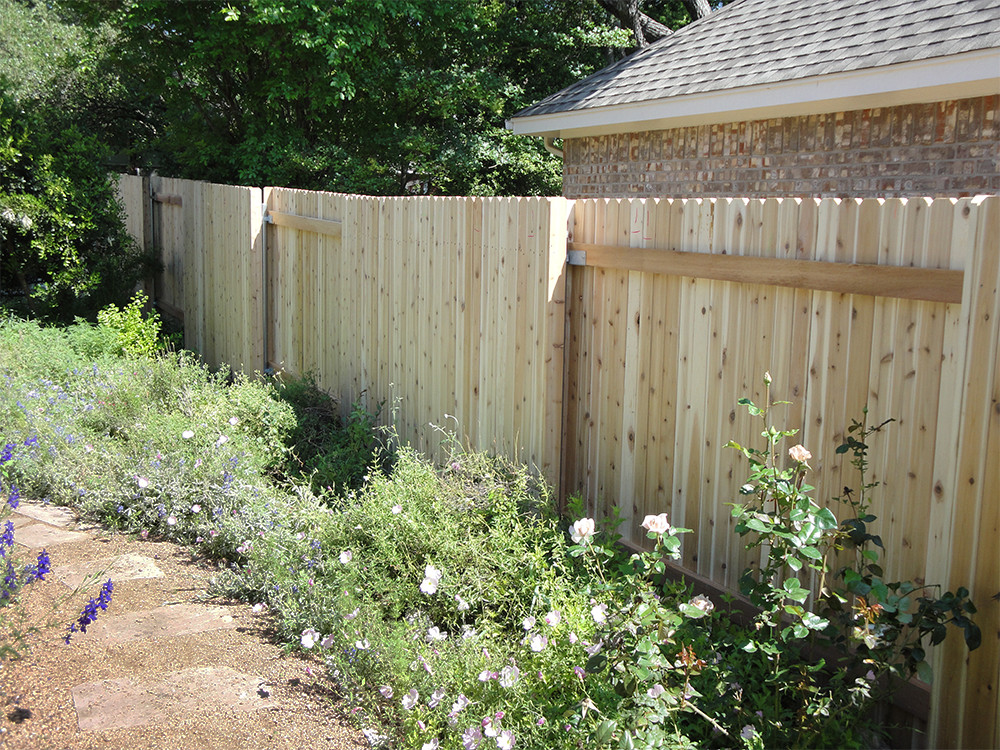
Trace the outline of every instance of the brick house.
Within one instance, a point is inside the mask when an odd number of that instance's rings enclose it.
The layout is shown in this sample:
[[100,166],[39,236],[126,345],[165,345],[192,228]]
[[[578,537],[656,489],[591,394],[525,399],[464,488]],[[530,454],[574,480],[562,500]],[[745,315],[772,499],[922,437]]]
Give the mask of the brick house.
[[673,197],[749,196],[884,197],[915,195],[959,197],[1000,191],[1000,5],[994,0],[740,0],[516,114],[507,124],[515,133],[563,139],[563,195],[568,198],[668,196]]

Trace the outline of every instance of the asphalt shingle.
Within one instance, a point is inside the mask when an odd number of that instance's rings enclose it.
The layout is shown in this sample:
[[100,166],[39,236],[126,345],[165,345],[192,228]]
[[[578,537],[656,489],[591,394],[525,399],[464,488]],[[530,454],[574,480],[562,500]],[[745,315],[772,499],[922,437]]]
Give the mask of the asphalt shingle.
[[740,0],[518,113],[515,117],[549,114],[790,81],[820,75],[854,71],[991,48],[1000,47],[1000,8],[996,0]]

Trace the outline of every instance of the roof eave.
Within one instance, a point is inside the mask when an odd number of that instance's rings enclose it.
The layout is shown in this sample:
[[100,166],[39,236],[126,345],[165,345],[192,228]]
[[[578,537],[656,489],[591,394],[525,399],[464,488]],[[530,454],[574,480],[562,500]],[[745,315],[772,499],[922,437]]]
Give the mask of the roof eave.
[[1000,94],[1000,47],[857,71],[822,75],[784,82],[672,97],[626,104],[510,118],[506,126],[516,134],[569,138],[623,132],[631,132],[756,119],[766,119],[939,101]]

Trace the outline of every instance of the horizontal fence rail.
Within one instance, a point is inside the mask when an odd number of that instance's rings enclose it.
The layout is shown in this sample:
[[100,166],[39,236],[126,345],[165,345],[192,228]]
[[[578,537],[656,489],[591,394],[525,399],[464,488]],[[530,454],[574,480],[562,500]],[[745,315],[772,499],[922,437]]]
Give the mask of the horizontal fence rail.
[[643,515],[668,512],[673,523],[695,529],[683,542],[683,566],[700,581],[732,591],[743,568],[760,563],[734,533],[730,510],[749,468],[725,442],[753,443],[762,428],[736,402],[741,396],[764,402],[763,373],[771,373],[775,423],[801,430],[794,438],[812,452],[814,496],[844,516],[843,486],[859,486],[846,457],[835,452],[853,418],[895,419],[871,441],[869,480],[879,482],[872,511],[885,546],[886,577],[971,588],[984,645],[969,657],[959,637],[934,650],[935,684],[908,691],[912,713],[930,696],[930,714],[900,720],[929,732],[904,742],[932,746],[986,747],[1000,745],[1000,602],[992,598],[1000,585],[1000,199],[583,200],[504,198],[376,198],[271,188],[260,190],[154,178],[137,193],[136,177],[122,177],[118,187],[128,211],[152,214],[129,223],[160,251],[165,270],[154,285],[158,304],[184,315],[186,342],[213,364],[311,374],[348,409],[355,399],[371,409],[381,403],[403,439],[441,459],[445,429],[475,448],[500,451],[527,463],[567,494],[580,494],[593,516],[620,515],[625,541],[643,545]]

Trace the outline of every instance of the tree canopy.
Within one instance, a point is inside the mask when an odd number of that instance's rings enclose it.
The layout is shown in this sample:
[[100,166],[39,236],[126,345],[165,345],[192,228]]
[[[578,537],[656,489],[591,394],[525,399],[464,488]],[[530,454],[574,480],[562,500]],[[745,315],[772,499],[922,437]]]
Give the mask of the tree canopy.
[[384,194],[423,192],[459,194],[551,194],[560,192],[561,165],[537,140],[514,136],[504,128],[505,117],[593,72],[648,41],[635,36],[630,11],[674,29],[696,17],[696,0],[361,0],[49,0],[0,0],[1,16],[18,18],[20,43],[0,42],[0,74],[12,79],[21,101],[52,109],[140,167],[156,167],[164,174],[206,180]]

